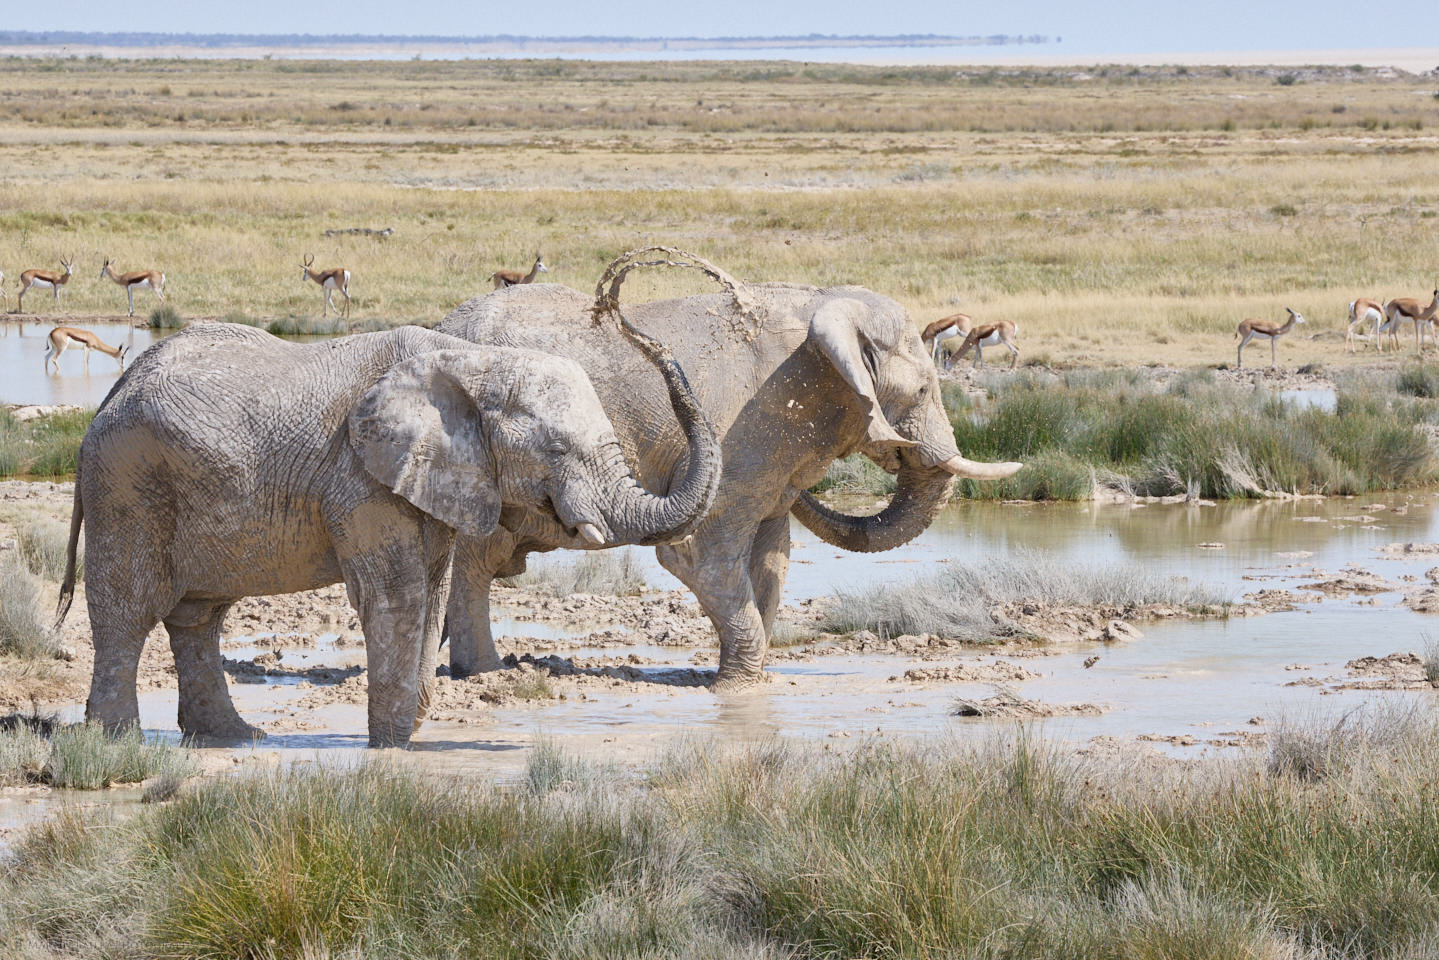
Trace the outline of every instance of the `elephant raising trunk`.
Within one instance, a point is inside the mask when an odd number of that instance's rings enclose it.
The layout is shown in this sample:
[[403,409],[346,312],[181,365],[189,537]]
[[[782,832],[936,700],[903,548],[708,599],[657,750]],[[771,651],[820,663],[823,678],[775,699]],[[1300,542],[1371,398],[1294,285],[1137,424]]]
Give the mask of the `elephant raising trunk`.
[[666,496],[655,496],[641,487],[625,462],[617,442],[613,447],[614,485],[605,504],[606,520],[616,542],[652,546],[685,540],[700,525],[719,485],[722,463],[719,446],[712,424],[704,417],[684,373],[666,346],[641,332],[621,317],[619,321],[621,331],[661,373],[668,391],[670,403],[687,441],[689,467]]

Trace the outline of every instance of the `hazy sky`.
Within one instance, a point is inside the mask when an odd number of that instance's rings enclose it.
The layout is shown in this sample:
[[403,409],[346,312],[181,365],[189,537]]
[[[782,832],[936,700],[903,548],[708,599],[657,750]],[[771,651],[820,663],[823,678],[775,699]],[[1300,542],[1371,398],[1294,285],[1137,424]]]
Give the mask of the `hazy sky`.
[[0,20],[7,28],[230,33],[359,33],[468,35],[502,33],[555,36],[596,35],[675,36],[938,33],[943,34],[1041,34],[1064,37],[1054,53],[1331,49],[1439,46],[1439,4],[1429,0],[1278,0],[1189,0],[1014,0],[980,3],[937,0],[867,0],[863,3],[828,0],[732,0],[703,4],[677,4],[669,0],[631,0],[604,4],[571,0],[463,4],[438,0],[243,0],[239,2],[151,0],[50,0],[40,5],[0,0]]

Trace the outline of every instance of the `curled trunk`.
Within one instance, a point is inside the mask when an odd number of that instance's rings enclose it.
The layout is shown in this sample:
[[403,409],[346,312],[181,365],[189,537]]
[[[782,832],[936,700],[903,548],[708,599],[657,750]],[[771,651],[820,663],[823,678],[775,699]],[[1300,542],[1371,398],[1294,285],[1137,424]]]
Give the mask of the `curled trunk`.
[[925,530],[948,501],[952,490],[952,475],[944,468],[923,468],[913,464],[903,456],[898,474],[898,485],[889,503],[880,513],[870,516],[853,516],[829,508],[808,492],[803,492],[790,509],[793,515],[808,529],[829,544],[853,552],[879,552],[896,548],[908,542]]
[[625,467],[622,458],[616,457],[619,474],[606,522],[619,542],[649,545],[672,543],[688,537],[702,522],[716,494],[722,469],[720,448],[713,426],[702,412],[684,373],[665,346],[621,320],[621,330],[659,371],[666,383],[671,404],[688,443],[688,461],[686,470],[666,495],[656,496],[643,489]]

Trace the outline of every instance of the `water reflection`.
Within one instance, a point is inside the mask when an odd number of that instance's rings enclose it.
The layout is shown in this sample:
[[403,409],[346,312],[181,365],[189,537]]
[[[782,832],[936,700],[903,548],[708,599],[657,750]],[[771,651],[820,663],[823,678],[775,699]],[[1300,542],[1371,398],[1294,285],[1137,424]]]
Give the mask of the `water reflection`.
[[108,346],[127,346],[127,359],[132,359],[158,339],[157,332],[136,328],[126,323],[98,322],[77,319],[73,324],[50,322],[0,321],[0,399],[0,403],[19,404],[67,404],[89,407],[98,406],[120,375],[120,368],[113,357],[91,350],[87,373],[84,349],[68,348],[59,358],[59,373],[44,371],[44,360],[48,334],[57,325],[71,325],[93,332]]

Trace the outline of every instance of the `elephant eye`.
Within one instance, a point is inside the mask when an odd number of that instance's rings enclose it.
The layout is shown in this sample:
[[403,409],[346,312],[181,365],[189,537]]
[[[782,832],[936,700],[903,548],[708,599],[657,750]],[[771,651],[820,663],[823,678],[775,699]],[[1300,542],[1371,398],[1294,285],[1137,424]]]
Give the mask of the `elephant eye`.
[[560,455],[568,453],[570,448],[568,443],[563,439],[555,437],[548,438],[543,446],[543,451],[549,454]]

